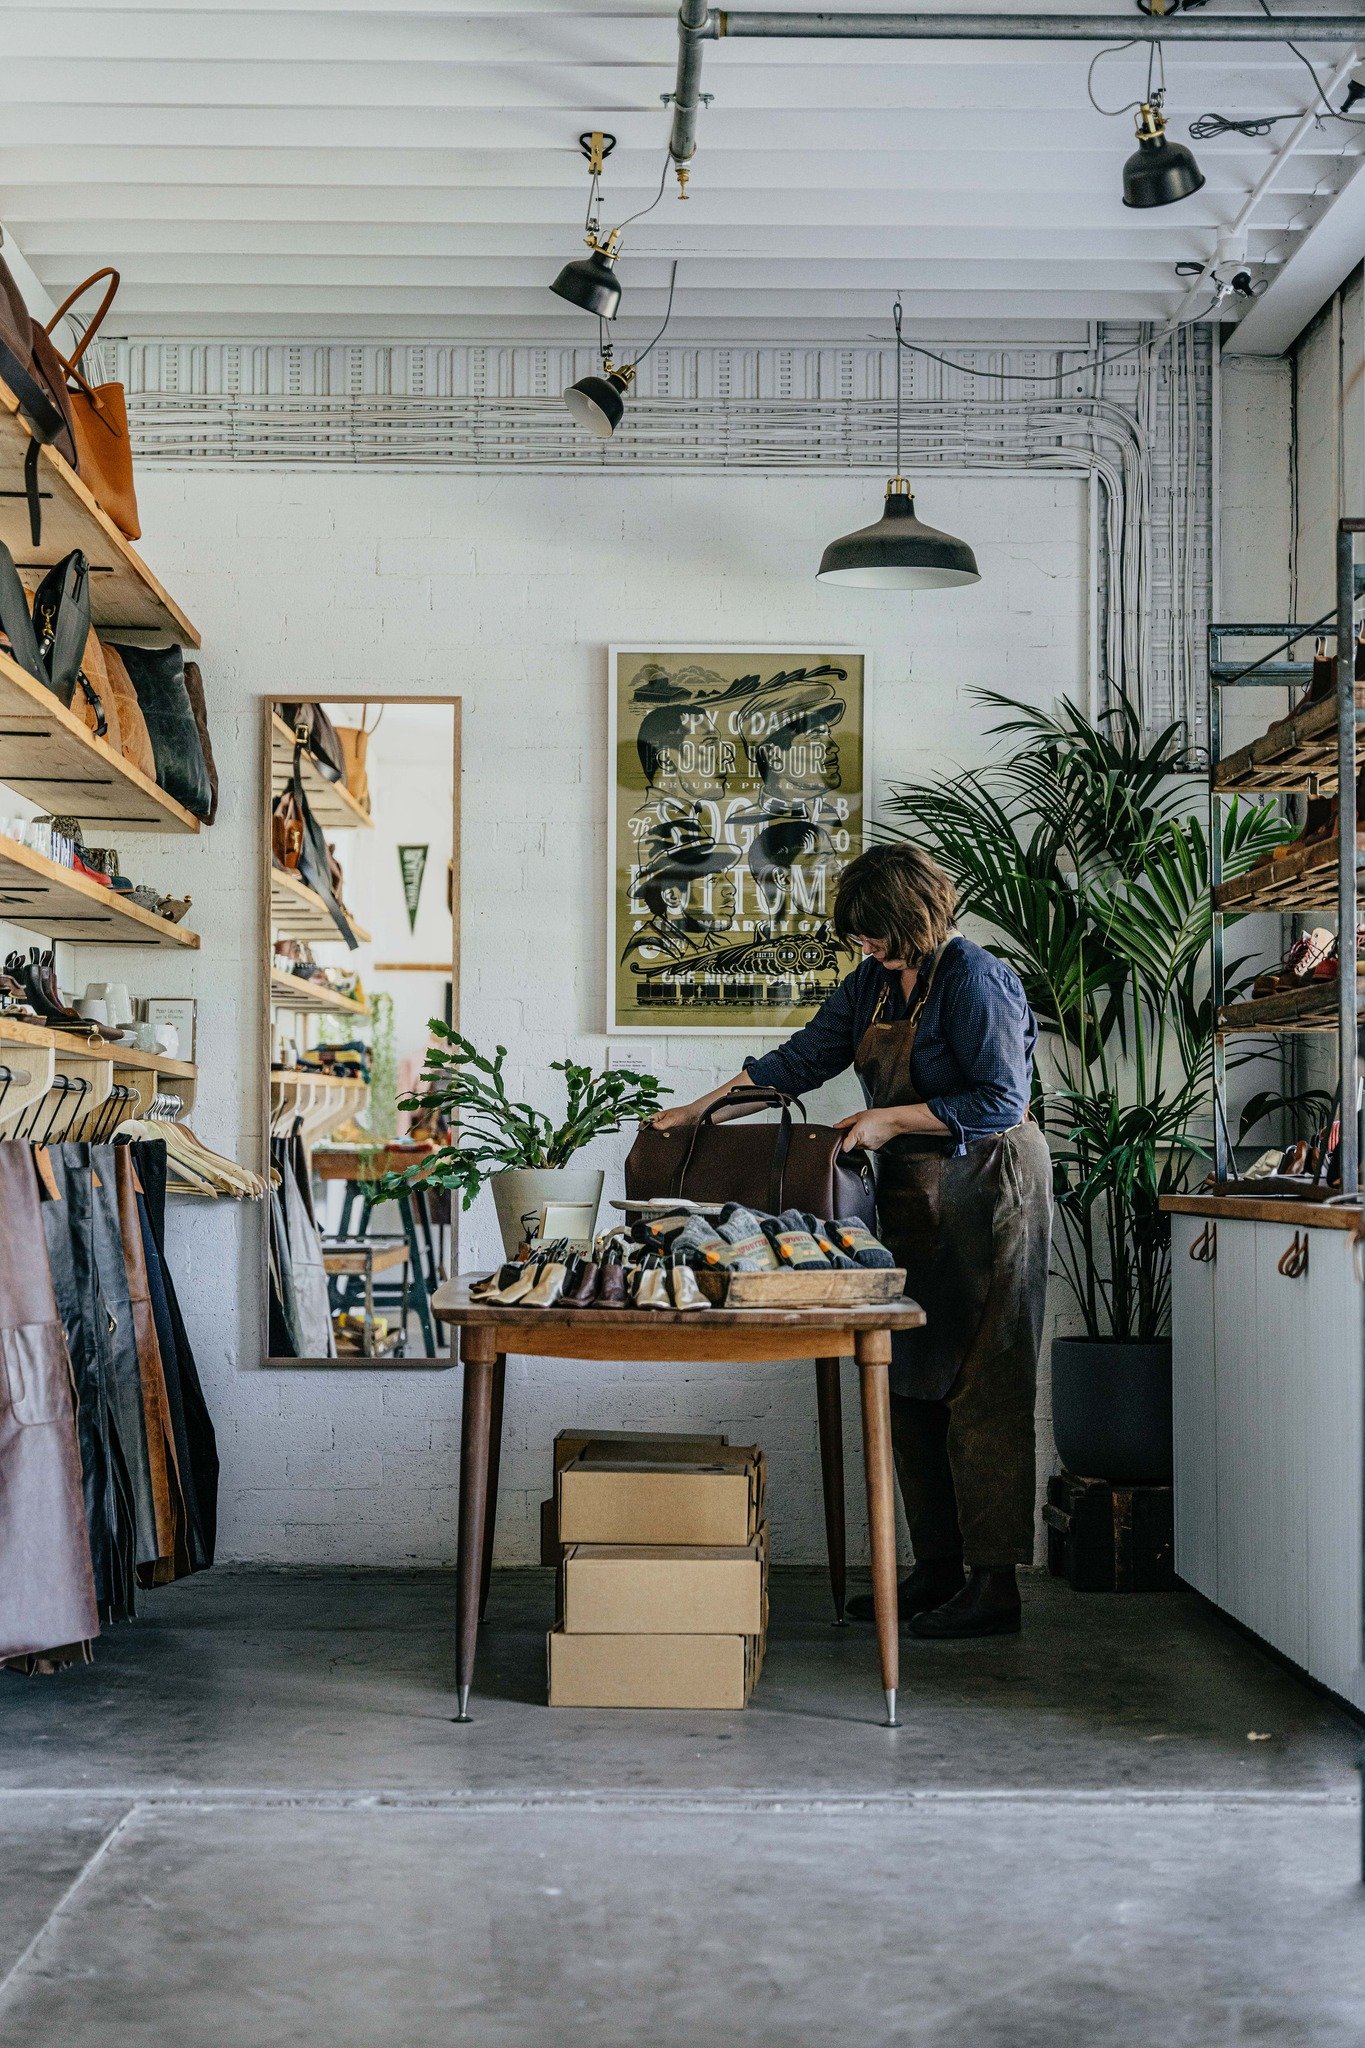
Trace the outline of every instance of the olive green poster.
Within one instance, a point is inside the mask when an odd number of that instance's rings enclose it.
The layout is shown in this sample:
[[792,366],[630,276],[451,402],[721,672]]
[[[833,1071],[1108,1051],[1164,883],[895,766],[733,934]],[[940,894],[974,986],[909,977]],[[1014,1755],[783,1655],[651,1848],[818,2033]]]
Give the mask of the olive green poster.
[[832,930],[833,901],[839,875],[864,844],[864,687],[867,658],[862,652],[765,648],[652,650],[614,647],[610,652],[610,748],[613,765],[609,916],[611,958],[609,1030],[781,1034],[805,1022],[855,961]]

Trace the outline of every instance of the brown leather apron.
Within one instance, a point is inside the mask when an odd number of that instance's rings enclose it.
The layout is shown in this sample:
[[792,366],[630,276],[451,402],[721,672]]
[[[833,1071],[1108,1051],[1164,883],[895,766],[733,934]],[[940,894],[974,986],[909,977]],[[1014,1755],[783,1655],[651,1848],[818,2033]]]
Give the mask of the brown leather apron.
[[[880,1236],[907,1273],[906,1293],[922,1304],[927,1320],[923,1329],[898,1334],[893,1341],[892,1389],[900,1395],[931,1401],[947,1399],[966,1365],[989,1379],[993,1360],[1037,1355],[1046,1287],[1052,1174],[1046,1142],[1036,1124],[1028,1122],[968,1143],[964,1155],[953,1157],[947,1137],[898,1137],[876,1153]],[[904,1107],[922,1102],[910,1069],[921,1017],[943,955],[942,945],[922,969],[909,1012],[900,1022],[882,1021],[886,989],[855,1053],[855,1069],[873,1108]]]

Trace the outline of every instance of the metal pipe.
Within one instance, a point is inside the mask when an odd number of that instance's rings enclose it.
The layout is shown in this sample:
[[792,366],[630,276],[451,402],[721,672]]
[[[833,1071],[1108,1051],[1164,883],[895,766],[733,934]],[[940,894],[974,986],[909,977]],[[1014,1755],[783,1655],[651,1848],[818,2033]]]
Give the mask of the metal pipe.
[[1365,37],[1365,16],[1270,17],[1261,15],[1144,14],[1036,15],[968,14],[829,14],[790,12],[740,12],[715,9],[706,14],[703,23],[684,38],[827,38],[832,39],[1021,40],[1103,42],[1115,40],[1169,42],[1279,41],[1344,43]]
[[707,0],[681,0],[678,18],[678,50],[672,125],[669,148],[674,165],[687,165],[695,152],[697,119],[701,105],[700,92],[704,36],[716,33],[706,25],[713,18],[708,14]]

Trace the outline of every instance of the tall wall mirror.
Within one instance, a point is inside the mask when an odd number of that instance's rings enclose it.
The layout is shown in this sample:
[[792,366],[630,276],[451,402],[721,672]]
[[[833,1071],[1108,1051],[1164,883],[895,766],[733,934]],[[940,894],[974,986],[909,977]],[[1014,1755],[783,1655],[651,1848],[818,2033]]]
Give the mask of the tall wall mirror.
[[448,1134],[417,1111],[400,1107],[419,1082],[434,1020],[458,1023],[460,702],[450,697],[269,699],[266,706],[263,889],[267,910],[265,1102],[272,1191],[262,1219],[266,1365],[435,1364],[442,1348],[429,1301],[454,1264],[455,1217],[446,1196],[414,1189],[384,1200],[379,1178],[416,1164]]

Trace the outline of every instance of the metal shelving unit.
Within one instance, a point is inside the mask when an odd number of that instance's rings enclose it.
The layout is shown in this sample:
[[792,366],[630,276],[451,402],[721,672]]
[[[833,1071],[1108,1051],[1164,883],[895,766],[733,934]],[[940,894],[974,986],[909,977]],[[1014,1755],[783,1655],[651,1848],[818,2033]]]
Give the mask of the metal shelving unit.
[[[1341,1112],[1341,1195],[1360,1195],[1359,1039],[1362,982],[1354,967],[1359,898],[1356,777],[1365,749],[1365,692],[1357,693],[1354,671],[1356,602],[1363,584],[1355,553],[1365,518],[1339,520],[1336,549],[1336,696],[1299,714],[1291,700],[1312,676],[1311,662],[1275,659],[1327,629],[1331,622],[1210,624],[1209,630],[1210,726],[1210,854],[1212,881],[1212,997],[1214,1005],[1215,1180],[1223,1188],[1235,1170],[1227,1111],[1225,1037],[1235,1033],[1336,1032]],[[1225,1003],[1224,923],[1227,915],[1333,907],[1337,912],[1341,968],[1336,981],[1230,1006]],[[1338,794],[1338,838],[1225,883],[1222,874],[1221,800],[1248,793]],[[1262,738],[1224,757],[1222,749],[1223,690],[1281,685],[1290,692],[1291,708]],[[1226,641],[1268,639],[1279,643],[1257,663],[1226,659]]]

